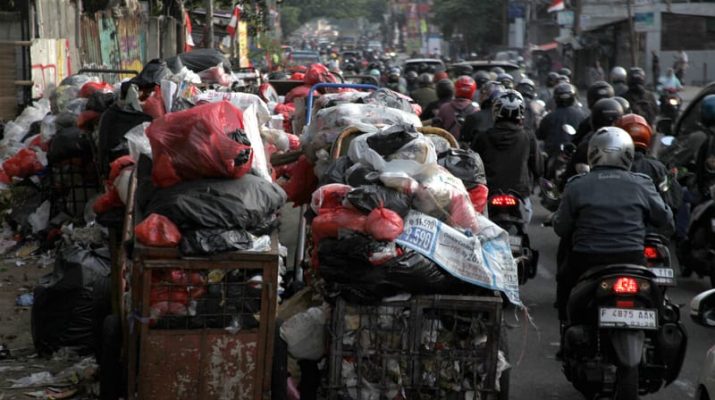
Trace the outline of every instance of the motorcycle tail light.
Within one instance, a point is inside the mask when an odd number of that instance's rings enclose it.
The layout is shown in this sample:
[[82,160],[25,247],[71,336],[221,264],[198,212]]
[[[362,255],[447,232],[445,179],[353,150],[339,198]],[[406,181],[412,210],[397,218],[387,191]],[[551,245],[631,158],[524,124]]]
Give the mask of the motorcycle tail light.
[[639,286],[637,280],[633,278],[627,277],[619,277],[615,282],[612,287],[613,292],[619,294],[634,294],[639,292]]
[[648,260],[655,260],[661,257],[660,256],[660,255],[657,248],[653,246],[646,246],[644,249],[644,255],[647,261]]
[[497,207],[515,207],[518,203],[516,197],[509,195],[498,195],[490,198],[490,205]]

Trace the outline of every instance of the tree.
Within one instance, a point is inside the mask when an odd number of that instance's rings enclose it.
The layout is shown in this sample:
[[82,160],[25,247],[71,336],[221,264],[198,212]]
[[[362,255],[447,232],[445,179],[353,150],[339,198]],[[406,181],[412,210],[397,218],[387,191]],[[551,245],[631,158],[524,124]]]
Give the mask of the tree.
[[347,19],[366,18],[372,22],[380,22],[387,10],[387,2],[384,0],[356,0],[346,1],[324,0],[284,0],[281,9],[282,16],[281,20],[283,32],[287,35],[304,24],[316,18]]
[[453,34],[459,33],[463,35],[467,50],[476,50],[485,51],[495,44],[503,42],[503,2],[491,0],[434,0],[434,17],[432,22],[439,26],[446,40],[450,40]]

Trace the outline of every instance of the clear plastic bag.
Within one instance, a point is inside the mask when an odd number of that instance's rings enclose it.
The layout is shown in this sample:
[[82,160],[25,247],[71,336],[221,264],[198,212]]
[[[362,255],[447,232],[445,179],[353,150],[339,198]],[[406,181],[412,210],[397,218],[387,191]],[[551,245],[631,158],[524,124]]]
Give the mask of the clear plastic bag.
[[193,97],[192,100],[195,104],[199,104],[201,102],[208,102],[213,103],[221,101],[228,101],[235,107],[244,112],[251,106],[254,106],[258,117],[258,121],[261,126],[266,123],[271,119],[271,115],[267,105],[259,96],[250,93],[234,92],[220,92],[213,90],[207,90]]
[[436,163],[437,157],[433,144],[421,134],[417,134],[416,139],[408,143],[396,152],[384,158],[367,143],[372,134],[365,134],[354,139],[350,144],[348,155],[353,163],[361,163],[372,168],[377,171],[382,172],[404,172],[410,175],[418,174],[424,166]]
[[347,195],[352,189],[349,185],[337,184],[328,184],[317,189],[312,195],[311,204],[311,208],[316,214],[320,214],[320,209],[333,209],[342,206]]
[[456,228],[468,229],[475,233],[479,231],[479,225],[477,221],[477,216],[468,193],[461,180],[452,175],[448,170],[436,164],[432,164],[423,169],[415,178],[419,183],[413,202],[415,209],[426,214],[441,220]]

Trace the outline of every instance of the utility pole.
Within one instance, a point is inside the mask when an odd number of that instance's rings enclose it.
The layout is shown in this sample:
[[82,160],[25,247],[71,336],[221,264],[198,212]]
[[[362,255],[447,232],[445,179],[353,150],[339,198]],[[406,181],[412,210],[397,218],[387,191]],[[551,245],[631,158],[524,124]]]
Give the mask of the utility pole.
[[206,45],[209,49],[214,47],[214,27],[213,23],[214,15],[213,0],[206,0],[206,22],[207,26],[206,35],[208,36],[208,40],[205,40]]
[[633,66],[638,66],[637,51],[637,41],[634,23],[633,12],[633,0],[627,0],[627,6],[630,36],[630,45],[631,61]]

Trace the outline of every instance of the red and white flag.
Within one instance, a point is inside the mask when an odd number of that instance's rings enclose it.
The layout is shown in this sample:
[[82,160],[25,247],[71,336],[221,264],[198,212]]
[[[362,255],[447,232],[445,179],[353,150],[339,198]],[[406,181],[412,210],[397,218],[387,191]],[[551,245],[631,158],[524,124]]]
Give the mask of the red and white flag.
[[242,10],[240,6],[236,5],[233,10],[232,16],[227,26],[226,30],[229,36],[235,36],[235,33],[237,29],[240,18],[240,15]]
[[548,12],[552,12],[561,11],[565,9],[564,0],[552,0],[551,4],[547,10]]
[[188,52],[192,50],[192,49],[195,45],[192,36],[192,27],[190,17],[188,11],[185,11],[185,45],[184,52]]

